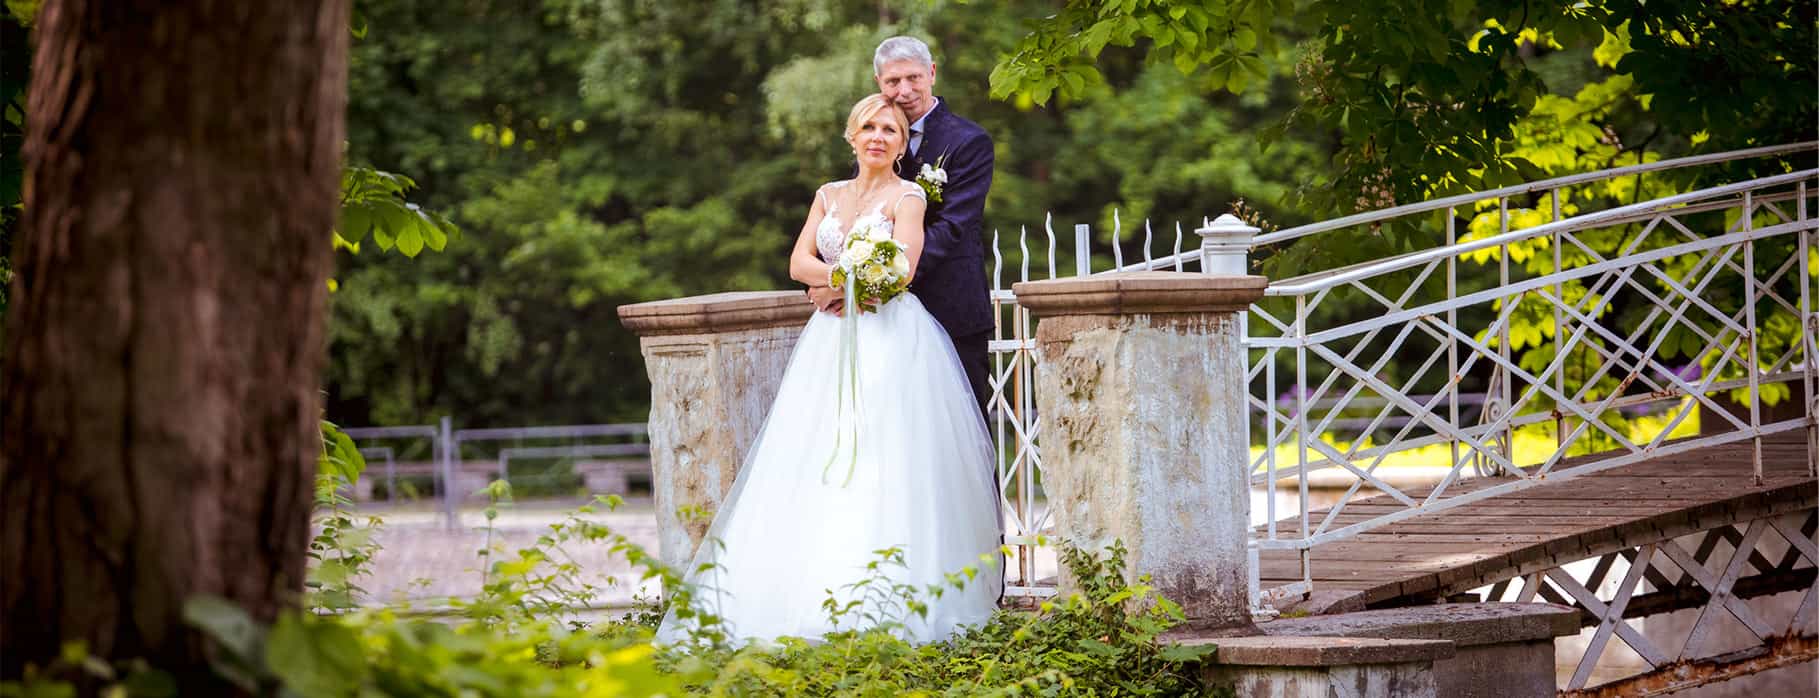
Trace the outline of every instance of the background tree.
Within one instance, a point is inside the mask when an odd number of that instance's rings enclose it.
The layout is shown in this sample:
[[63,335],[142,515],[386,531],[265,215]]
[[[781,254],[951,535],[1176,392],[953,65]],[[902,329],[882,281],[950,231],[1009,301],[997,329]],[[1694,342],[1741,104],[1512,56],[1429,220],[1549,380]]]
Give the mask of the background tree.
[[[373,32],[354,46],[349,122],[352,160],[416,176],[424,204],[460,220],[464,233],[443,255],[411,261],[364,255],[349,261],[333,301],[329,416],[344,424],[426,423],[451,413],[464,425],[641,421],[648,413],[649,392],[635,338],[619,325],[613,308],[624,303],[717,291],[790,287],[783,262],[816,185],[851,175],[850,155],[839,135],[847,108],[870,90],[871,51],[886,36],[911,32],[931,41],[940,67],[939,96],[995,134],[998,167],[986,215],[1012,250],[1020,227],[1040,238],[1045,214],[1052,212],[1065,249],[1074,222],[1093,223],[1107,264],[1113,211],[1119,210],[1127,246],[1142,217],[1156,217],[1160,239],[1172,240],[1172,220],[1194,221],[1243,196],[1280,222],[1306,220],[1274,203],[1325,157],[1319,140],[1288,136],[1268,160],[1253,158],[1248,131],[1286,115],[1297,95],[1287,79],[1239,96],[1128,54],[1106,64],[1107,85],[1039,109],[1032,101],[992,101],[985,83],[1001,52],[1025,34],[1022,18],[1045,12],[1050,3],[903,3],[893,10],[854,0],[796,0],[751,7],[736,4],[684,5],[652,0],[488,0],[453,5],[406,0],[362,2]],[[1036,268],[1044,268],[1045,243],[1035,243]],[[1019,259],[1006,259],[1012,282]]]
[[[994,96],[1035,100],[1079,96],[1105,80],[1100,64],[1128,49],[1239,94],[1276,75],[1282,53],[1291,52],[1304,100],[1266,139],[1294,127],[1329,129],[1340,135],[1330,173],[1306,183],[1298,198],[1326,215],[1373,207],[1382,199],[1362,194],[1387,185],[1391,201],[1411,202],[1432,195],[1493,188],[1546,174],[1532,152],[1519,147],[1517,129],[1545,94],[1567,96],[1608,74],[1623,80],[1605,93],[1606,107],[1579,116],[1611,127],[1627,146],[1614,149],[1603,165],[1614,166],[1648,148],[1675,154],[1720,151],[1811,138],[1819,111],[1810,95],[1785,89],[1819,81],[1819,68],[1811,59],[1816,27],[1814,4],[1756,0],[1730,2],[1610,0],[1580,3],[1538,3],[1510,0],[1255,0],[1214,4],[1160,0],[1106,3],[1071,0],[1063,10],[1040,19],[991,75]],[[1589,57],[1609,73],[1595,73]]]
[[197,594],[221,595],[267,621],[301,592],[318,429],[320,351],[342,148],[348,5],[340,1],[248,5],[226,2],[68,2],[49,3],[38,18],[25,151],[25,202],[1,376],[7,398],[0,410],[6,435],[0,454],[0,671],[10,677],[77,640],[103,658],[143,657],[174,673],[185,693],[220,693],[207,668],[208,648],[182,620],[183,603]]

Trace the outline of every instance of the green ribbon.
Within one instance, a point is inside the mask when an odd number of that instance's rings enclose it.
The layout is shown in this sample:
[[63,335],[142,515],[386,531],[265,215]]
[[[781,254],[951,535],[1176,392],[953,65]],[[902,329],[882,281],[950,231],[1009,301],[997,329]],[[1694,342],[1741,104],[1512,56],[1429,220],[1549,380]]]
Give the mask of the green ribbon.
[[846,475],[841,484],[843,488],[849,485],[856,469],[859,413],[859,389],[857,377],[857,351],[858,317],[861,311],[857,304],[855,270],[848,269],[845,283],[844,314],[842,320],[840,349],[836,360],[838,380],[837,386],[836,445],[823,469],[822,482],[827,485],[829,472],[840,459],[841,445],[849,442]]

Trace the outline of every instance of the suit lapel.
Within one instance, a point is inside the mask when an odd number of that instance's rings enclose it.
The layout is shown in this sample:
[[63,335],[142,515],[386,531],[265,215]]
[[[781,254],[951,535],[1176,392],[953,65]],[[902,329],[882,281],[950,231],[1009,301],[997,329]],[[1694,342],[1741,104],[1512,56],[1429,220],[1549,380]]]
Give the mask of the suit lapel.
[[904,179],[913,181],[924,164],[933,163],[940,155],[945,145],[942,138],[944,134],[943,123],[947,114],[944,102],[937,102],[936,106],[929,113],[923,123],[923,140],[915,155],[907,155],[900,164],[898,174]]

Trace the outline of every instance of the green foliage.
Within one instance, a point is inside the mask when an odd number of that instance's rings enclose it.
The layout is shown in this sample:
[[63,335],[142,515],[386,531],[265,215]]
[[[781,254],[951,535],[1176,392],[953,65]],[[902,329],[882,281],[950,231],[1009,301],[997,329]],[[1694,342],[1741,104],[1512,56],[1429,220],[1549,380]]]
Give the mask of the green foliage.
[[[1200,684],[1194,665],[1217,651],[1210,645],[1187,647],[1167,643],[1161,635],[1184,620],[1179,606],[1156,595],[1145,577],[1126,581],[1124,547],[1114,543],[1102,558],[1067,547],[1061,557],[1079,591],[1045,602],[1033,613],[1001,611],[984,624],[937,644],[913,645],[900,637],[904,622],[946,593],[977,582],[978,568],[962,570],[923,590],[892,582],[891,570],[904,564],[902,550],[881,550],[862,578],[828,598],[823,608],[840,631],[823,636],[744,644],[729,639],[719,619],[697,607],[699,591],[628,539],[588,516],[621,505],[617,497],[602,497],[554,526],[534,544],[489,562],[483,594],[458,605],[463,619],[452,623],[402,617],[399,609],[377,608],[330,614],[289,612],[265,626],[225,599],[198,597],[185,606],[185,620],[213,640],[212,667],[224,679],[251,694],[326,697],[373,695],[511,696],[798,695],[1125,695],[1130,696],[1229,695],[1229,690]],[[650,603],[614,621],[587,626],[568,614],[592,604],[600,587],[584,582],[567,551],[577,545],[604,545],[627,558],[644,579],[661,581],[670,591],[667,607]],[[112,666],[72,647],[50,668],[31,668],[22,682],[0,684],[0,696],[72,696],[78,684],[97,681],[127,689],[129,695],[174,695],[169,677],[136,661]],[[653,631],[667,612],[691,626],[687,640],[675,645],[652,645]],[[497,482],[488,489],[494,507],[509,503],[509,491]],[[343,458],[330,426],[325,462]],[[337,478],[360,473],[345,460],[330,466]]]
[[[1001,51],[1025,34],[1018,21],[1048,3],[911,4],[901,9],[848,0],[694,6],[654,0],[495,0],[458,4],[381,0],[361,5],[374,31],[353,46],[349,120],[350,158],[410,174],[421,186],[412,197],[461,221],[461,243],[430,259],[363,255],[346,261],[331,315],[330,417],[345,423],[425,423],[437,414],[457,414],[467,424],[581,423],[642,420],[650,395],[635,337],[619,325],[614,309],[621,304],[722,291],[791,288],[786,258],[819,184],[852,175],[851,153],[840,134],[850,104],[873,89],[870,54],[882,37],[909,32],[930,40],[940,70],[936,93],[953,110],[984,125],[997,144],[997,165],[986,221],[1013,251],[1019,226],[1038,227],[1050,211],[1062,237],[1075,221],[1093,224],[1102,268],[1108,263],[1113,211],[1120,213],[1127,256],[1134,258],[1133,221],[1155,216],[1158,240],[1173,240],[1172,221],[1196,221],[1243,196],[1278,223],[1307,220],[1276,202],[1325,164],[1321,140],[1287,136],[1267,160],[1255,157],[1247,133],[1286,114],[1295,98],[1286,81],[1236,97],[1172,69],[1113,58],[1099,69],[1107,81],[1101,91],[1050,110],[988,100],[985,82]],[[1032,254],[1040,267],[1047,253],[1039,242]],[[1014,253],[1004,282],[1016,280]]]
[[[1109,3],[1074,1],[1036,21],[992,71],[992,96],[1018,103],[1098,103],[1116,80],[1099,77],[1134,58],[1243,98],[1274,92],[1275,78],[1292,76],[1298,103],[1260,128],[1247,129],[1267,151],[1245,148],[1226,159],[1242,163],[1270,162],[1294,135],[1331,134],[1330,166],[1312,168],[1279,198],[1312,217],[1332,217],[1430,198],[1683,155],[1812,139],[1819,119],[1812,99],[1785,99],[1785,85],[1819,81],[1819,68],[1809,59],[1815,39],[1815,7],[1782,3],[1606,0],[1552,5],[1491,0],[1264,0],[1216,6],[1168,0],[1132,0]],[[1699,184],[1781,172],[1811,157],[1791,161],[1757,160],[1658,176],[1626,178],[1566,189],[1558,204],[1542,196],[1483,201],[1458,221],[1467,241],[1574,215],[1686,191]],[[1279,279],[1438,245],[1449,222],[1438,216],[1371,226],[1368,231],[1308,237],[1261,259],[1261,273]],[[1582,235],[1586,247],[1552,250],[1544,237],[1509,246],[1517,279],[1552,272],[1556,253],[1564,264],[1583,265],[1595,254],[1607,259],[1638,236],[1639,226]],[[1704,313],[1691,313],[1695,326],[1675,329],[1653,358],[1666,362],[1693,362],[1723,378],[1739,378],[1753,367],[1702,350],[1710,338],[1722,347],[1741,341]],[[1552,361],[1555,317],[1542,298],[1530,296],[1514,309],[1509,335],[1520,365],[1537,373]],[[1604,338],[1593,336],[1563,361],[1568,390],[1597,400],[1629,385],[1628,371],[1609,371]],[[1634,327],[1658,304],[1608,299],[1570,281],[1559,292],[1617,326]],[[1760,301],[1762,356],[1777,357],[1798,339],[1798,324]],[[1342,289],[1328,296],[1312,321],[1319,325],[1357,316],[1371,299]],[[1717,284],[1708,290],[1715,306],[1737,313],[1745,306],[1740,284]],[[1460,294],[1487,287],[1498,278],[1484,269],[1461,278]],[[1785,241],[1759,245],[1758,259],[1786,259],[1793,251]],[[1470,256],[1480,267],[1505,264],[1494,247]],[[1660,297],[1673,296],[1660,278],[1635,279]],[[1682,277],[1695,261],[1688,255],[1663,262]],[[1634,248],[1645,252],[1672,243],[1670,235],[1657,235]],[[1144,106],[1168,114],[1172,103],[1154,95]],[[1283,300],[1264,303],[1284,318],[1292,313]],[[1391,376],[1414,371],[1397,361],[1384,369]],[[1762,392],[1765,403],[1779,399],[1779,385]],[[1551,400],[1526,404],[1524,410],[1550,410]],[[1414,283],[1409,273],[1382,284]],[[1793,281],[1782,281],[1781,293],[1791,298]],[[1758,260],[1758,278],[1775,271]]]
[[621,581],[612,575],[593,577],[577,563],[572,551],[579,547],[605,546],[611,555],[627,559],[634,569],[645,571],[644,579],[664,578],[678,586],[682,582],[630,538],[590,518],[593,514],[617,510],[624,502],[618,495],[598,496],[540,535],[534,544],[509,552],[497,548],[492,542],[494,525],[500,506],[510,503],[510,488],[504,481],[493,481],[484,491],[490,502],[483,512],[486,522],[487,544],[475,554],[482,560],[483,582],[481,593],[474,598],[455,600],[454,606],[465,617],[482,626],[510,628],[542,622],[579,624],[578,611],[595,607],[603,590]]
[[678,679],[661,674],[652,659],[653,647],[632,637],[610,638],[546,623],[521,624],[508,630],[480,625],[451,626],[433,621],[402,619],[387,611],[337,616],[285,613],[270,628],[256,624],[238,608],[220,600],[198,599],[189,605],[187,617],[217,643],[216,671],[251,693],[323,698],[371,695],[512,696],[548,696],[555,697],[676,695]]
[[176,684],[168,673],[152,667],[142,660],[133,660],[116,664],[90,654],[84,643],[65,644],[57,658],[47,666],[28,665],[17,681],[0,681],[0,698],[75,698],[86,690],[101,695],[141,698],[173,698],[178,695]]
[[459,232],[455,225],[441,214],[424,210],[419,205],[405,201],[405,194],[417,185],[409,177],[360,166],[347,166],[342,172],[340,222],[333,234],[336,247],[358,252],[360,242],[370,233],[382,250],[396,250],[407,257],[414,257],[426,247],[436,251],[444,250],[451,234]]
[[[1513,148],[1519,121],[1548,109],[1541,72],[1553,53],[1585,56],[1627,79],[1620,95],[1652,111],[1646,120],[1625,120],[1624,127],[1667,134],[1710,150],[1810,139],[1816,114],[1812,100],[1777,99],[1786,84],[1811,84],[1819,75],[1810,57],[1815,25],[1812,6],[1767,2],[1706,3],[1695,0],[1643,3],[1632,0],[1550,4],[1485,0],[1312,0],[1259,0],[1208,8],[1199,3],[1151,0],[1104,3],[1077,0],[1038,22],[992,73],[992,96],[1047,102],[1051,95],[1078,99],[1099,83],[1094,66],[1104,62],[1107,46],[1135,47],[1149,63],[1167,63],[1238,94],[1272,73],[1271,56],[1291,49],[1276,36],[1300,42],[1295,72],[1303,103],[1263,138],[1271,140],[1291,128],[1334,129],[1342,138],[1334,158],[1337,173],[1311,181],[1299,199],[1323,214],[1418,200],[1430,195],[1486,189],[1537,177],[1544,167]],[[1597,125],[1598,114],[1575,114],[1574,126]],[[1375,185],[1388,188],[1381,198],[1355,196]]]
[[[689,642],[658,655],[659,663],[683,676],[689,693],[709,695],[1183,695],[1205,693],[1192,666],[1215,651],[1212,646],[1186,647],[1162,642],[1161,634],[1184,620],[1177,605],[1155,595],[1146,578],[1125,581],[1123,546],[1113,544],[1101,558],[1076,549],[1064,549],[1063,559],[1080,590],[1046,602],[1034,613],[1001,611],[980,627],[970,628],[943,643],[912,645],[898,636],[903,621],[946,593],[973,582],[973,573],[965,571],[934,587],[920,590],[889,582],[888,568],[902,564],[901,550],[879,550],[865,577],[826,600],[824,607],[836,627],[850,628],[815,639],[781,638],[775,643],[734,644],[718,634],[714,618],[704,618]],[[607,625],[604,634],[643,633],[660,613],[646,613],[646,626],[630,620]],[[672,598],[684,607],[689,596]]]
[[11,255],[23,205],[22,197],[23,169],[22,153],[27,90],[29,83],[31,57],[29,32],[41,3],[27,0],[7,0],[5,11],[0,13],[0,43],[9,49],[0,53],[0,319],[5,317],[13,273]]
[[306,586],[305,605],[314,610],[325,611],[342,610],[357,607],[357,597],[365,592],[355,581],[369,572],[369,564],[381,547],[374,538],[382,523],[378,517],[367,517],[364,522],[356,521],[351,502],[343,492],[352,488],[364,472],[366,464],[355,443],[333,423],[324,420],[321,424],[323,450],[319,456],[314,485],[317,531],[309,543],[307,552],[310,562]]

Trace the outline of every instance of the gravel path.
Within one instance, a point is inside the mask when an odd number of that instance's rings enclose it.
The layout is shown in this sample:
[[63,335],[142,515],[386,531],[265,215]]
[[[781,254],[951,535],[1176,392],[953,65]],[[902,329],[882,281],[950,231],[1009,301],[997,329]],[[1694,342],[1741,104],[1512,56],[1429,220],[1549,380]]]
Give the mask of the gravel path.
[[[441,606],[447,599],[473,597],[481,591],[484,560],[478,553],[489,545],[481,510],[463,511],[458,528],[446,528],[441,513],[426,505],[389,507],[368,504],[358,510],[359,517],[378,516],[384,523],[374,538],[383,548],[374,558],[370,575],[356,580],[368,593],[363,600],[366,604],[407,603],[417,606]],[[517,550],[532,544],[555,523],[565,520],[579,502],[537,502],[503,507],[494,525],[492,544],[494,560],[515,557]],[[637,575],[627,575],[632,569],[623,557],[609,554],[606,544],[572,543],[563,547],[583,570],[585,581],[608,588],[599,602],[617,606],[631,603],[637,590]],[[592,513],[586,518],[606,525],[655,552],[658,538],[649,498],[629,501],[617,511]],[[606,578],[617,576],[621,580],[610,585]],[[654,582],[648,595],[656,595]]]

